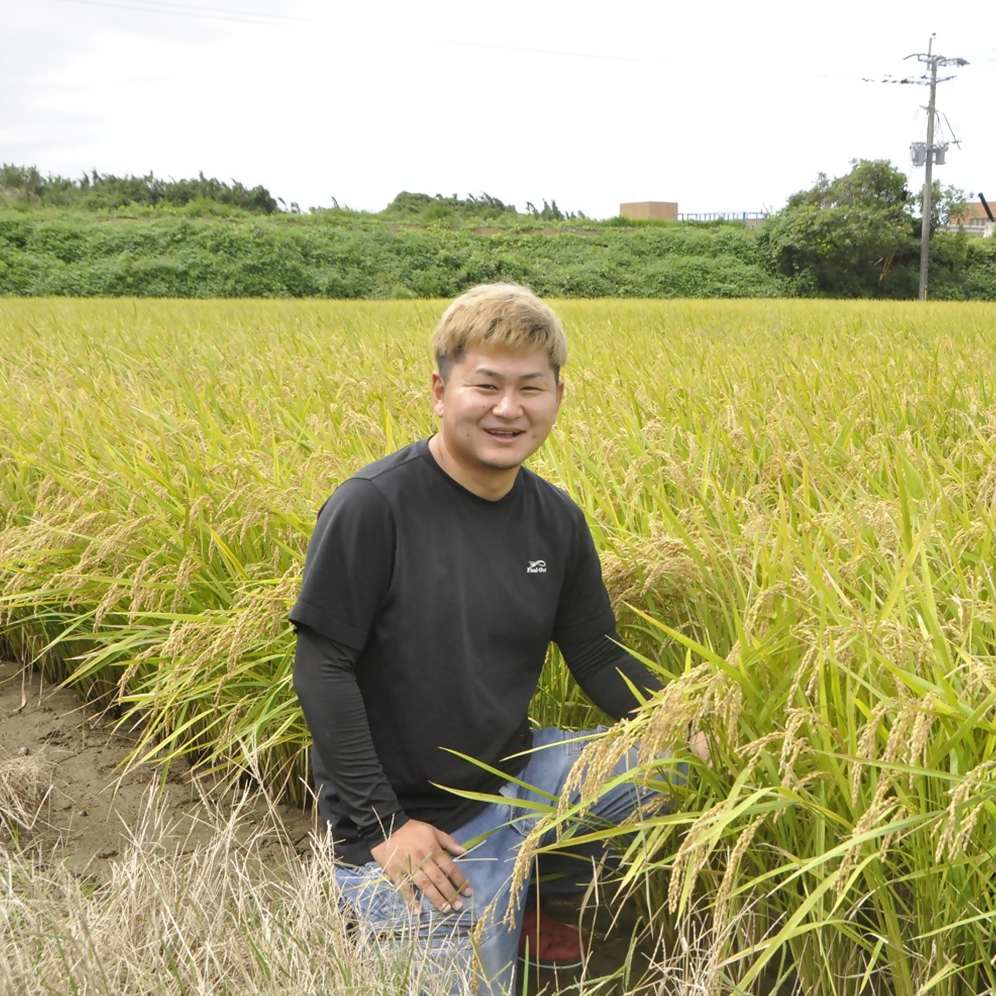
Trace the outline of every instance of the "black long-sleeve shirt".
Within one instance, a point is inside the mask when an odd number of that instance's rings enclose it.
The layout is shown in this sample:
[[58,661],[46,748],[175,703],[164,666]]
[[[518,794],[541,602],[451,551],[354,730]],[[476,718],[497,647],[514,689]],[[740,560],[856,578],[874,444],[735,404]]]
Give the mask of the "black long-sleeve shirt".
[[[408,820],[383,770],[372,740],[362,695],[353,670],[360,653],[305,626],[299,626],[293,681],[314,741],[314,748],[332,784],[343,811],[357,827],[365,847],[375,846]],[[649,692],[662,687],[656,677],[619,645],[617,633],[613,633],[561,650],[570,671],[593,703],[613,719],[620,719],[635,706],[634,696],[626,681]]]
[[612,642],[615,621],[591,533],[582,510],[562,491],[522,466],[511,490],[495,502],[463,488],[438,465],[423,439],[365,467],[338,487],[321,511],[308,549],[301,591],[289,617],[300,630],[295,682],[314,739],[313,762],[320,814],[333,828],[339,860],[359,865],[370,860],[369,846],[382,840],[401,819],[418,819],[453,833],[485,805],[470,795],[493,794],[523,767],[532,740],[527,710],[551,642],[559,646],[582,688],[611,716],[621,716],[635,703],[623,675],[647,689],[656,685],[637,662]]

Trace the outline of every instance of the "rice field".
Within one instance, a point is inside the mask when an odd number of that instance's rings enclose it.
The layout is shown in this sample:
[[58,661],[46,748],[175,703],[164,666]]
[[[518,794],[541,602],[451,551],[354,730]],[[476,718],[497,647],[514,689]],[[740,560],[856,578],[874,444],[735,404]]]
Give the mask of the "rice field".
[[[690,722],[707,730],[713,759],[695,768],[671,815],[655,817],[618,841],[625,855],[617,888],[637,898],[665,942],[703,923],[712,940],[709,992],[755,992],[781,978],[781,990],[825,994],[960,994],[996,990],[996,884],[991,869],[996,839],[996,305],[794,301],[574,301],[558,304],[572,343],[565,400],[555,433],[530,466],[568,490],[588,514],[626,643],[666,678],[662,694],[595,746],[594,771],[634,741],[643,744],[646,777],[665,776],[657,749],[683,740]],[[153,753],[260,779],[275,797],[302,800],[307,782],[306,731],[290,685],[293,638],[287,623],[316,509],[336,484],[365,463],[433,430],[427,342],[443,303],[4,300],[0,313],[0,651],[62,680],[142,729],[138,758]],[[597,720],[553,652],[532,707],[536,723],[584,727]],[[23,876],[3,877],[0,908],[23,897]]]

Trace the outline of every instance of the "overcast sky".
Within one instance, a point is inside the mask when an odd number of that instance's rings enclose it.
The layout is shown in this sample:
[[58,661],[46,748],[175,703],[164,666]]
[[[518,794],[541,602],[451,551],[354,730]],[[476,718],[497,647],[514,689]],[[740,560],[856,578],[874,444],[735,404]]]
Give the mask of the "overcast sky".
[[996,5],[990,0],[807,3],[796,0],[683,0],[569,0],[425,0],[421,3],[294,0],[0,0],[0,160],[76,177],[87,171],[181,177],[205,174],[265,187],[289,203],[380,210],[401,190],[448,194],[489,193],[519,207],[555,198],[560,208],[608,218],[627,200],[677,200],[681,212],[750,211],[781,208],[790,193],[812,185],[820,171],[841,176],[854,158],[888,158],[921,185],[924,173],[909,166],[909,142],[925,138],[928,87],[861,81],[921,76],[927,67],[903,56],[925,51],[935,31],[934,52],[971,63],[940,72],[957,77],[937,87],[943,137],[962,141],[934,177],[996,202]]

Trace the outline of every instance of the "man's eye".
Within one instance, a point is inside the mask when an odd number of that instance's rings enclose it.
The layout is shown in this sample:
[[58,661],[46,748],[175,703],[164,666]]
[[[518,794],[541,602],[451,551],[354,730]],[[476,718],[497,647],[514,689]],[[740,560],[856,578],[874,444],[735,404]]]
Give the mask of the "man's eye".
[[484,383],[476,385],[479,389],[490,390],[496,390],[496,385],[488,383]]

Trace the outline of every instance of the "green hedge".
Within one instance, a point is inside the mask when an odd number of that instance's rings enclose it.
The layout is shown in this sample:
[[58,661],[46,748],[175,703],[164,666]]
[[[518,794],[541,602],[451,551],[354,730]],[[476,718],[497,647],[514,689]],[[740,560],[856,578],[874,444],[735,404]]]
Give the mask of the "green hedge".
[[784,280],[769,273],[751,232],[734,228],[699,229],[689,226],[583,231],[479,233],[469,229],[335,226],[320,222],[255,221],[248,223],[179,218],[131,220],[15,214],[0,217],[0,294],[34,296],[235,297],[313,297],[362,298],[448,297],[480,282],[511,279],[529,284],[542,293],[564,297],[736,297],[777,296],[792,292]]
[[[734,225],[673,224],[620,227],[584,221],[585,228],[560,225],[545,230],[508,228],[496,231],[391,225],[381,222],[339,224],[330,216],[241,220],[192,218],[176,215],[150,218],[92,217],[67,212],[0,212],[0,295],[205,298],[244,297],[390,298],[451,297],[478,283],[505,280],[524,282],[545,295],[561,297],[768,297],[805,295],[810,289],[800,279],[775,273],[756,231]],[[946,235],[937,237],[931,276],[931,296],[940,299],[996,299],[996,242]]]

